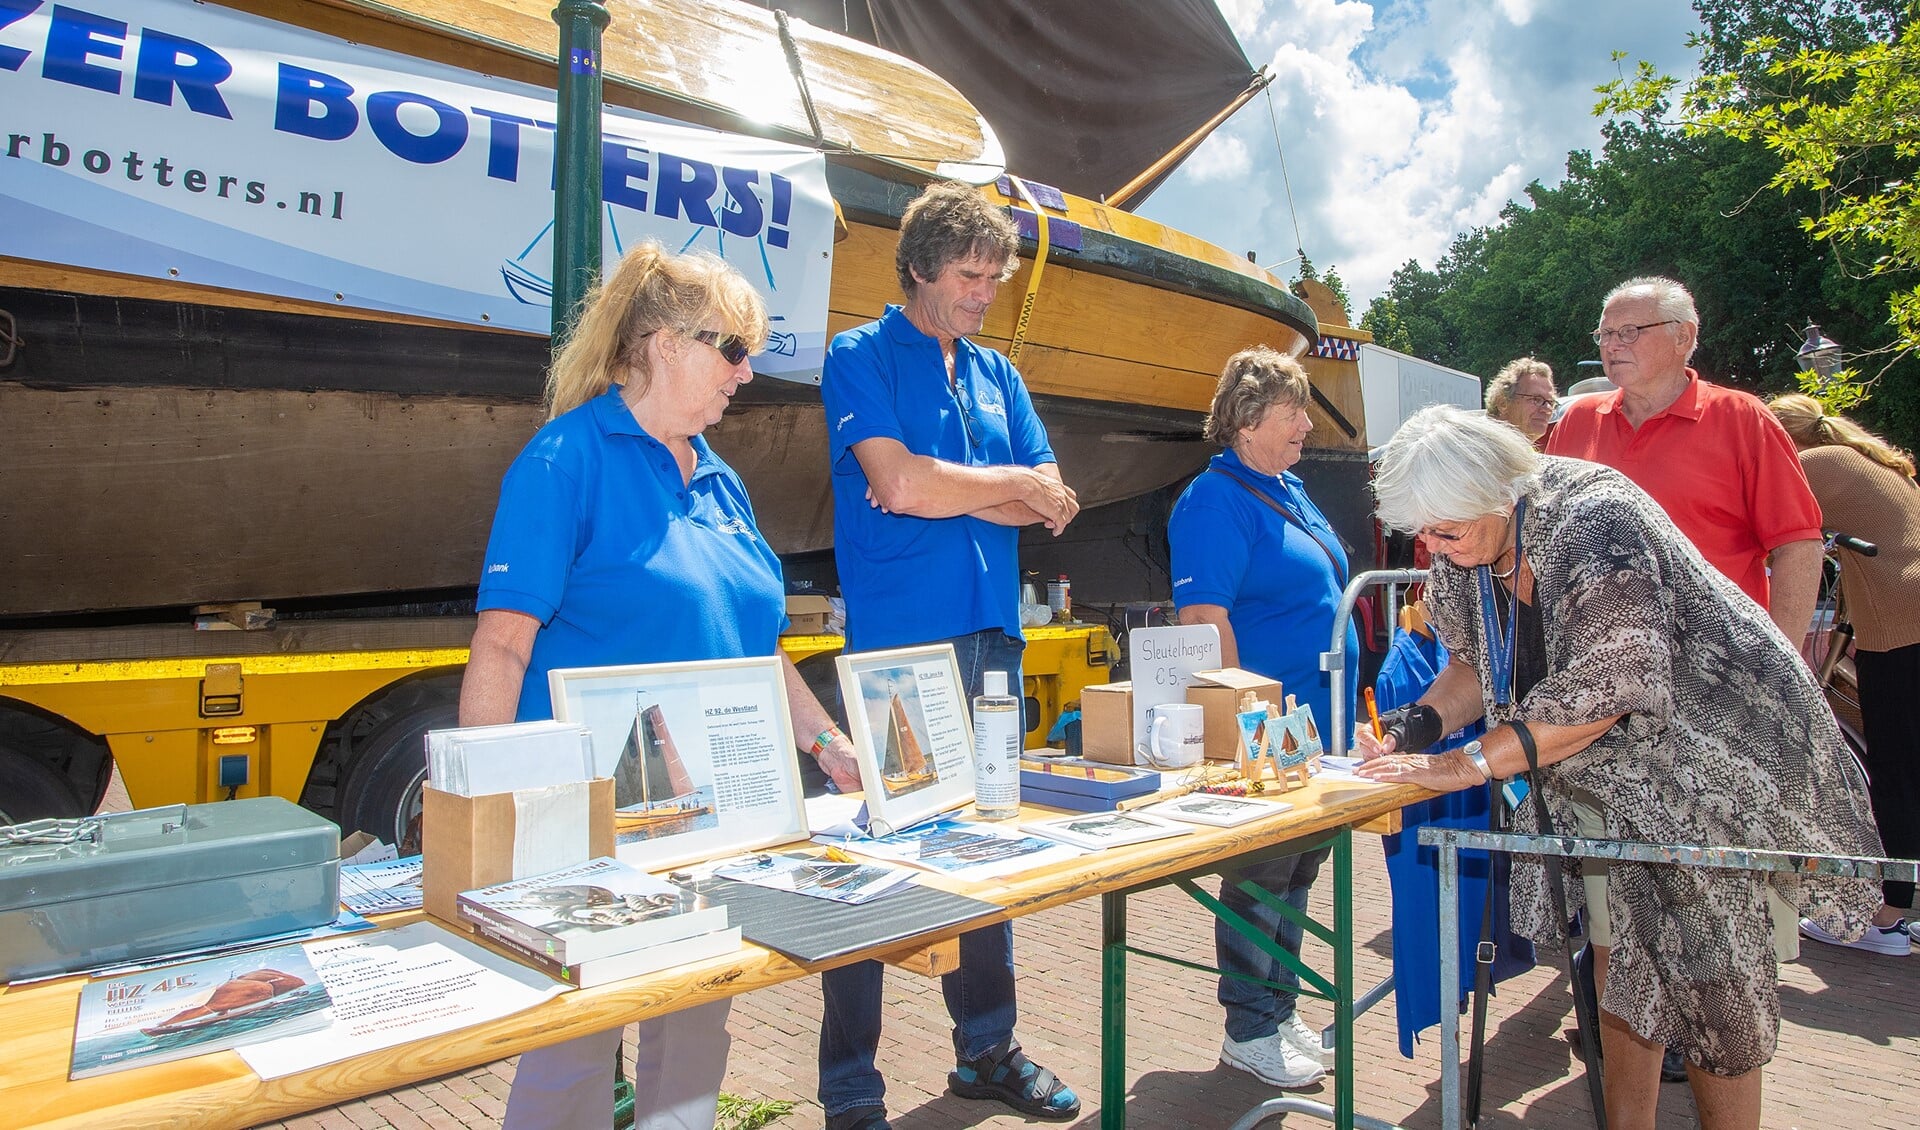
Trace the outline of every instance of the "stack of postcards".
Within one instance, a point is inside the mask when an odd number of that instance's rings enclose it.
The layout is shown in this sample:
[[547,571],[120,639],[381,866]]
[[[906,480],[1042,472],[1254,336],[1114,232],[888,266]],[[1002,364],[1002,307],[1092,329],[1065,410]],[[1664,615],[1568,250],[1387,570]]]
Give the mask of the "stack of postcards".
[[727,907],[611,858],[600,858],[556,871],[459,894],[458,913],[484,939],[559,980],[582,988],[602,984],[738,951],[741,944],[741,929],[729,926]]

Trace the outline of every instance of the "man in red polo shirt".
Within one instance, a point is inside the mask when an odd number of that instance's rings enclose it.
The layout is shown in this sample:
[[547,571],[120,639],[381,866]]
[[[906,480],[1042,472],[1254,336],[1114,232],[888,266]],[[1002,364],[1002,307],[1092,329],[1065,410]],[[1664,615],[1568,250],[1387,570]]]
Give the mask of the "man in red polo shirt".
[[[1596,461],[1619,469],[1656,500],[1705,558],[1759,604],[1797,647],[1806,633],[1816,603],[1822,554],[1821,513],[1804,477],[1791,439],[1756,397],[1705,382],[1687,365],[1698,342],[1699,319],[1692,296],[1680,283],[1662,277],[1637,277],[1618,285],[1606,298],[1599,327],[1593,334],[1607,376],[1620,390],[1574,400],[1548,437],[1546,453]],[[1611,931],[1602,876],[1590,860],[1586,866],[1588,929],[1597,992],[1604,999]],[[1785,962],[1798,955],[1797,914],[1781,900],[1769,899],[1776,958]],[[1682,1048],[1667,1047],[1660,1078],[1674,1082],[1686,1078]],[[1582,834],[1601,834],[1583,823]]]
[[1757,397],[1703,381],[1687,364],[1698,341],[1698,315],[1691,295],[1678,281],[1643,276],[1623,283],[1607,295],[1599,328],[1593,335],[1607,375],[1620,391],[1574,401],[1551,433],[1546,453],[1592,460],[1619,469],[1653,497],[1708,560],[1766,610],[1788,639],[1798,645],[1809,626],[1817,596],[1822,551],[1820,510],[1805,480],[1792,442]]

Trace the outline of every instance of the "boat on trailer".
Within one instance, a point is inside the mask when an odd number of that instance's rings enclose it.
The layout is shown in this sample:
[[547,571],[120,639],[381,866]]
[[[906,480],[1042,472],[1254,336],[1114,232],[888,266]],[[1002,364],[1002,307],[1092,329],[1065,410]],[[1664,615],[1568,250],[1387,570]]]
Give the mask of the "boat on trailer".
[[[17,618],[253,599],[281,601],[463,589],[477,578],[502,471],[540,422],[547,337],[304,298],[196,285],[174,275],[110,273],[67,262],[0,256],[0,306],[19,345],[0,374],[0,415],[11,435],[0,451],[0,537],[12,548],[12,583],[0,590],[0,616]],[[1006,284],[978,340],[1015,357],[1051,435],[1063,474],[1087,510],[1175,488],[1213,452],[1199,434],[1219,369],[1230,354],[1255,342],[1309,357],[1315,429],[1302,475],[1335,474],[1342,494],[1365,480],[1359,380],[1349,359],[1313,356],[1325,318],[1248,260],[1112,205],[1006,175],[998,135],[952,84],[900,55],[732,0],[614,0],[600,60],[606,104],[702,126],[819,148],[841,228],[834,250],[826,329],[829,335],[872,319],[899,297],[892,262],[901,210],[931,177],[967,178],[1015,217],[1024,231],[1019,272]],[[224,6],[314,34],[551,90],[558,52],[551,0],[226,0]],[[824,419],[813,383],[763,378],[745,387],[708,438],[747,481],[761,528],[782,555],[824,550],[833,536]],[[548,269],[535,257],[502,264],[501,293],[538,293]],[[0,228],[7,224],[6,162],[0,159]],[[1363,526],[1334,518],[1357,543]]]

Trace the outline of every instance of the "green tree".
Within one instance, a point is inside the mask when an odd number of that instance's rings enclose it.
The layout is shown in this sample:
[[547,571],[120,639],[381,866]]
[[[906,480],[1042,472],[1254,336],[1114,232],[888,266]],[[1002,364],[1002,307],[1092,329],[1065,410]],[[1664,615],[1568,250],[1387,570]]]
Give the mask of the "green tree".
[[1330,266],[1324,275],[1319,272],[1303,250],[1299,257],[1299,266],[1295,281],[1314,280],[1320,282],[1329,289],[1345,311],[1352,314],[1352,301],[1345,285],[1335,267]]
[[1854,409],[1888,373],[1899,373],[1875,415],[1910,437],[1920,422],[1920,400],[1902,360],[1920,345],[1920,187],[1920,36],[1905,3],[1797,1],[1766,6],[1729,0],[1696,0],[1705,30],[1692,41],[1701,53],[1702,77],[1685,84],[1641,61],[1632,75],[1602,86],[1597,112],[1632,116],[1647,124],[1664,119],[1677,98],[1677,124],[1689,137],[1730,139],[1766,151],[1774,165],[1766,185],[1794,201],[1799,225],[1838,269],[1825,278],[1822,295],[1830,307],[1851,313],[1860,299],[1878,294],[1887,328],[1864,326],[1847,343],[1863,365],[1830,382],[1804,376],[1801,387],[1837,409]]

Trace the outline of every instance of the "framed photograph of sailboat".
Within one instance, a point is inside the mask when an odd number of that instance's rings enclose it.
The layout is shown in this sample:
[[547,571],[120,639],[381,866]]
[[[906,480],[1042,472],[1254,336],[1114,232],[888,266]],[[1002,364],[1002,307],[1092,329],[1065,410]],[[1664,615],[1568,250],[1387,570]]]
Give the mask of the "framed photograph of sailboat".
[[592,734],[596,773],[614,780],[616,851],[619,860],[648,871],[808,838],[797,759],[780,660],[774,657],[552,670],[549,677],[556,720],[583,723]]
[[965,806],[974,800],[973,745],[965,688],[951,644],[844,655],[837,658],[843,701],[847,706],[849,736],[856,750],[867,808],[868,826],[874,835],[885,835],[932,816]]

